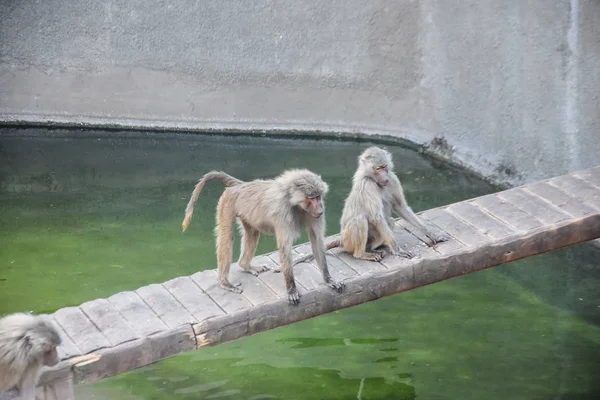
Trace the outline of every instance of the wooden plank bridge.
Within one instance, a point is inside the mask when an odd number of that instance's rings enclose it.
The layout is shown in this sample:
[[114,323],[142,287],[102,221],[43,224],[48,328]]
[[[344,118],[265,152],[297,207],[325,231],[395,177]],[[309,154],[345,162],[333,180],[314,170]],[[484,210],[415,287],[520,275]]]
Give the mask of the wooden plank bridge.
[[[60,309],[50,316],[61,329],[63,344],[58,348],[63,361],[42,374],[39,390],[43,399],[72,399],[72,383],[93,381],[152,363],[179,353],[217,344],[436,282],[600,237],[600,166],[426,211],[420,214],[428,225],[451,236],[451,240],[431,248],[425,246],[422,235],[402,221],[397,222],[398,242],[419,255],[412,259],[387,256],[380,262],[357,260],[337,248],[329,252],[327,258],[333,276],[346,280],[346,291],[339,295],[324,285],[317,267],[310,262],[295,266],[295,277],[302,295],[299,306],[288,306],[283,277],[270,271],[260,274],[258,278],[243,272],[237,267],[232,268],[231,279],[242,283],[244,291],[239,295],[218,288],[216,270],[209,270],[114,295],[108,298],[89,301],[79,306]],[[277,252],[257,257],[256,262],[278,267]],[[306,243],[294,248],[297,257],[311,250]]]

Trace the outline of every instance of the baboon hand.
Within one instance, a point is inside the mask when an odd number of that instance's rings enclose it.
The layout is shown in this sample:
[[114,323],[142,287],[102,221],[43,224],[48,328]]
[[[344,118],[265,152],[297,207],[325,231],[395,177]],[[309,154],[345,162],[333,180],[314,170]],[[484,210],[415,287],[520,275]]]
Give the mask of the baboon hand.
[[288,300],[289,304],[294,305],[295,305],[299,304],[301,295],[300,294],[296,288],[294,288],[288,291]]
[[345,283],[338,281],[331,280],[327,283],[328,285],[328,286],[334,290],[339,293],[343,292],[345,288]]

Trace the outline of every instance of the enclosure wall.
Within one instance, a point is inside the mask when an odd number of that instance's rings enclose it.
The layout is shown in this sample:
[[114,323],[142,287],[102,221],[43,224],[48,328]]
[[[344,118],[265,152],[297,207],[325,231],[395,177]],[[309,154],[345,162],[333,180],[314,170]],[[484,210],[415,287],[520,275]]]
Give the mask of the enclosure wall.
[[238,2],[215,0],[106,0],[102,1],[0,0],[0,121],[53,122],[208,129],[267,130],[315,130],[350,133],[384,134],[429,144],[436,136],[433,149],[490,177],[516,184],[600,164],[600,4],[598,0],[549,1],[545,0],[373,0],[257,0]]

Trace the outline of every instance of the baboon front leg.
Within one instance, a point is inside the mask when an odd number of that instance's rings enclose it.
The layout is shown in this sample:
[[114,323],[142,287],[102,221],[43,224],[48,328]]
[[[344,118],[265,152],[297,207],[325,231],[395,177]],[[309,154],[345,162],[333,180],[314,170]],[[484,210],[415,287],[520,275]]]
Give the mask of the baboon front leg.
[[414,254],[409,251],[401,249],[398,244],[395,238],[394,233],[389,226],[386,221],[379,220],[376,226],[378,233],[381,237],[382,243],[389,247],[391,252],[394,256],[408,258],[413,258]]
[[251,262],[255,255],[260,235],[259,231],[253,228],[248,224],[242,221],[241,222],[242,229],[241,252],[238,263],[243,270],[256,276],[261,272],[267,271],[269,268],[265,265],[256,266],[251,264]]
[[278,235],[277,239],[280,259],[280,269],[283,274],[288,295],[288,300],[289,304],[296,305],[299,303],[301,297],[296,286],[292,268],[292,249],[293,239],[289,237],[280,238]]
[[315,260],[321,271],[324,281],[329,287],[338,292],[342,292],[346,285],[342,282],[333,280],[328,269],[325,251],[324,237],[324,233],[316,228],[318,227],[313,225],[308,230],[312,250]]

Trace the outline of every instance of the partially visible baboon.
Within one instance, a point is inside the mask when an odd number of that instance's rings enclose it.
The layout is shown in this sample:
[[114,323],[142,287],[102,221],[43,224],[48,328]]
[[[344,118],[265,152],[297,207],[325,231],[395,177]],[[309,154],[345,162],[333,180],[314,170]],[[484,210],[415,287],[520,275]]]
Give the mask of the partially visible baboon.
[[[392,211],[398,214],[425,234],[431,241],[430,246],[449,240],[448,236],[436,235],[429,231],[420,219],[407,204],[401,184],[393,169],[392,155],[386,150],[376,147],[369,147],[359,157],[359,165],[353,177],[353,183],[351,191],[345,202],[343,213],[341,220],[341,239],[333,241],[326,246],[328,250],[335,247],[343,246],[345,251],[360,259],[378,261],[385,255],[385,251],[378,249],[383,245],[388,246],[392,254],[410,258],[414,257],[410,252],[400,249],[394,235],[394,220],[392,216]],[[308,254],[294,261],[294,265],[312,259],[312,254]]]
[[42,317],[24,313],[16,313],[0,318],[0,393],[14,388],[18,388],[21,400],[34,400],[39,371],[42,366],[54,366],[59,360],[56,348],[61,342],[60,336],[51,322]]
[[341,293],[345,284],[332,280],[327,265],[324,240],[325,223],[323,198],[328,190],[328,185],[317,175],[305,169],[287,170],[274,179],[263,180],[259,179],[248,182],[241,181],[223,172],[212,171],[205,175],[196,186],[186,210],[186,216],[182,224],[184,232],[190,223],[194,206],[201,190],[208,180],[219,179],[227,186],[220,198],[217,209],[215,234],[216,238],[219,283],[222,288],[238,293],[243,292],[239,285],[232,285],[228,279],[233,253],[234,222],[237,217],[242,238],[240,257],[238,263],[245,271],[255,275],[268,269],[266,266],[255,266],[251,265],[258,243],[260,234],[275,235],[280,257],[281,271],[283,271],[289,304],[298,304],[300,295],[296,287],[291,265],[293,243],[298,238],[303,227],[307,230],[313,251],[325,282],[333,289]]

